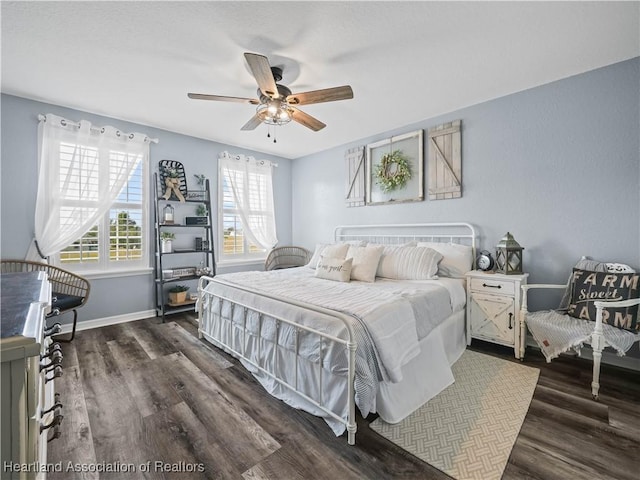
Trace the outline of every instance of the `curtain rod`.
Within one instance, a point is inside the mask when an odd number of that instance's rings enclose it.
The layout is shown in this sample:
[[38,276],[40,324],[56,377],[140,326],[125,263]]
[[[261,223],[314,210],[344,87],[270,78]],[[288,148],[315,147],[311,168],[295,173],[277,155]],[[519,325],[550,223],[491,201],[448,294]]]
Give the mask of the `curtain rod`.
[[[65,126],[69,125],[73,127],[80,127],[80,123],[67,120],[63,118],[61,121],[62,125]],[[95,127],[91,127],[90,130],[95,133],[102,133],[104,128]],[[157,144],[160,141],[156,138],[151,138],[145,135],[145,140]],[[42,114],[38,114],[38,121],[46,121],[46,115]],[[133,133],[128,134],[129,138],[133,138]]]
[[268,164],[269,166],[278,167],[277,163],[267,160],[257,160],[252,156],[247,156],[242,154],[230,155],[228,151],[224,151],[219,154],[219,158],[224,158],[237,160],[254,161],[258,164],[263,165]]

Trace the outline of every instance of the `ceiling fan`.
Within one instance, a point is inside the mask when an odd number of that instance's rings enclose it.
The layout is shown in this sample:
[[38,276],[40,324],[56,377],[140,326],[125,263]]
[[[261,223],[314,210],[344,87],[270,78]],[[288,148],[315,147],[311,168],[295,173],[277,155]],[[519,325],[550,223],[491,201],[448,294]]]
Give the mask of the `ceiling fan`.
[[259,87],[257,91],[259,98],[250,98],[188,93],[189,98],[193,99],[245,103],[257,105],[256,113],[240,130],[253,130],[262,123],[269,125],[284,125],[292,120],[314,131],[319,131],[327,125],[312,116],[298,109],[297,106],[341,100],[353,98],[353,91],[349,85],[293,94],[289,88],[278,83],[282,78],[283,68],[270,66],[268,59],[262,55],[251,53],[244,53],[245,58],[254,77]]

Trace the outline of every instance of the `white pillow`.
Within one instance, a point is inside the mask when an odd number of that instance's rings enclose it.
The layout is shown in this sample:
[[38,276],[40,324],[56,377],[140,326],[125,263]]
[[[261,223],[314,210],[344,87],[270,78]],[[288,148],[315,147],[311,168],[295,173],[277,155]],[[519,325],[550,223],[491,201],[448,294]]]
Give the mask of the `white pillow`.
[[430,248],[423,248],[407,246],[385,246],[377,270],[377,276],[392,279],[418,280],[437,279],[438,262],[442,259],[442,255],[436,251]]
[[353,263],[351,273],[351,279],[367,282],[374,282],[378,266],[384,247],[381,245],[375,245],[371,244],[366,246],[350,246],[347,253],[347,258],[353,258]]
[[317,244],[313,255],[309,263],[307,264],[310,268],[315,269],[319,261],[321,256],[344,259],[346,258],[346,255],[349,248],[349,245],[345,243],[340,243],[338,244]]
[[346,259],[333,258],[322,255],[317,265],[315,276],[321,278],[335,281],[346,282],[350,281],[353,260],[352,258]]
[[474,260],[472,246],[450,243],[428,242],[419,242],[416,246],[431,248],[443,255],[443,258],[439,264],[438,274],[445,277],[456,278],[463,278],[468,271],[472,270]]

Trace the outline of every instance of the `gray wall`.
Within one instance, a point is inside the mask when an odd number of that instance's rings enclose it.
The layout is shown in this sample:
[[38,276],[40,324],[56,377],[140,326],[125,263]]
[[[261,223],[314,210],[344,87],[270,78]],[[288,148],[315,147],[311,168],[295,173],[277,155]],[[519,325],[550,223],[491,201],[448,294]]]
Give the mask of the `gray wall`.
[[[640,269],[640,154],[639,150],[640,60],[636,58],[621,63],[487,102],[371,137],[355,140],[350,144],[295,160],[292,171],[293,199],[293,242],[311,248],[319,241],[331,241],[334,225],[347,224],[467,221],[478,228],[480,247],[491,251],[508,230],[524,248],[524,268],[530,275],[530,283],[564,283],[576,261],[583,255],[608,261],[624,262]],[[344,204],[344,153],[349,148],[374,142],[396,134],[429,128],[456,119],[462,119],[463,196],[459,199],[346,208]],[[556,306],[559,297],[548,293],[541,298],[533,298],[534,306]]]
[[[97,125],[112,125],[124,131],[137,131],[159,139],[159,144],[150,144],[150,173],[157,171],[158,162],[163,159],[171,159],[183,162],[189,183],[193,174],[204,174],[210,180],[214,215],[216,211],[217,161],[218,153],[225,150],[234,153],[249,155],[274,161],[280,165],[274,172],[274,195],[278,236],[281,244],[291,244],[291,161],[236,147],[204,140],[150,127],[3,94],[1,98],[1,155],[1,239],[0,254],[2,258],[24,258],[34,230],[33,223],[37,190],[37,114],[53,113],[75,121],[86,119]],[[79,312],[79,322],[154,309],[153,274],[91,280],[91,292],[89,301]],[[233,269],[229,267],[218,271],[222,273]],[[254,264],[243,268],[261,268]]]

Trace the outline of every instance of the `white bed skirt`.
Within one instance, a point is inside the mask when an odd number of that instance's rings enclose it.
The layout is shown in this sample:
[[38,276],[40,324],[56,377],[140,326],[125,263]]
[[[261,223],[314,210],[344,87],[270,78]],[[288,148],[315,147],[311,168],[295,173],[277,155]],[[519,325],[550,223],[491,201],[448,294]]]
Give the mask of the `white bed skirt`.
[[388,423],[397,423],[401,421],[454,382],[451,366],[458,360],[466,348],[465,325],[465,311],[463,310],[454,314],[436,328],[426,337],[420,341],[421,354],[402,367],[403,380],[398,383],[381,382],[376,399],[376,411],[383,420]]

